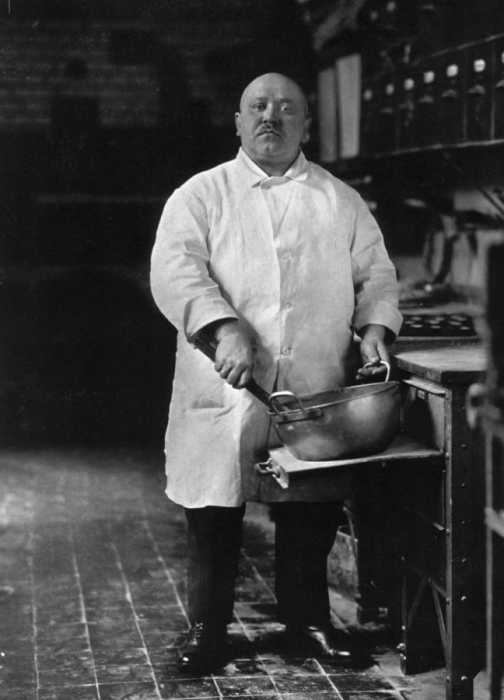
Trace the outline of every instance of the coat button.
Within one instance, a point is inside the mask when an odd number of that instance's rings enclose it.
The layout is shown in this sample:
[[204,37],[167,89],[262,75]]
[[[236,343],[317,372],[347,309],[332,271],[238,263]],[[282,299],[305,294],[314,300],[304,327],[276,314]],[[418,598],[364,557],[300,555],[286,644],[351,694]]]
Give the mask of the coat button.
[[282,355],[289,355],[291,351],[291,346],[284,346],[281,351]]
[[283,305],[284,308],[286,309],[290,309],[292,306],[292,302],[288,301],[285,301]]
[[282,260],[289,261],[292,257],[292,256],[290,252],[285,252],[282,257],[284,259]]

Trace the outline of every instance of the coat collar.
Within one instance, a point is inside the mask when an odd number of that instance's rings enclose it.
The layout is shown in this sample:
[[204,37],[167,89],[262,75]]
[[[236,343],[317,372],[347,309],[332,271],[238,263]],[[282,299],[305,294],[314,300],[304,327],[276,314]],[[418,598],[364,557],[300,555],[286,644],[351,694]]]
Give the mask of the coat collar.
[[301,181],[307,178],[308,171],[308,162],[301,150],[294,162],[283,176],[270,176],[261,169],[244,151],[240,146],[236,160],[238,171],[250,187],[260,186],[262,183],[267,182],[271,185],[280,184],[289,180]]

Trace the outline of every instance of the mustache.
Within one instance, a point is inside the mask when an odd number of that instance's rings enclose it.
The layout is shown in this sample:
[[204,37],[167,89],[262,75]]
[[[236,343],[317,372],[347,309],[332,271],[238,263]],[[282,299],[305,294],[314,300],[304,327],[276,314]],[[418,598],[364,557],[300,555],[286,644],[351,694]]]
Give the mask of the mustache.
[[259,135],[267,133],[273,133],[277,135],[281,135],[281,129],[279,128],[274,127],[270,126],[262,126],[259,131],[258,133]]

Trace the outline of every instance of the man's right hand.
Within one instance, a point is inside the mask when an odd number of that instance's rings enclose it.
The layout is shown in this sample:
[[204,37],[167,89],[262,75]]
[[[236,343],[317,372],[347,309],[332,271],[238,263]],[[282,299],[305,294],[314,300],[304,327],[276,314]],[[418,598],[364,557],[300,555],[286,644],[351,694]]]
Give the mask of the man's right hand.
[[230,321],[219,326],[215,332],[215,338],[218,343],[216,351],[215,369],[226,382],[235,388],[243,388],[252,377],[254,365],[254,354],[247,334],[242,330],[237,321]]

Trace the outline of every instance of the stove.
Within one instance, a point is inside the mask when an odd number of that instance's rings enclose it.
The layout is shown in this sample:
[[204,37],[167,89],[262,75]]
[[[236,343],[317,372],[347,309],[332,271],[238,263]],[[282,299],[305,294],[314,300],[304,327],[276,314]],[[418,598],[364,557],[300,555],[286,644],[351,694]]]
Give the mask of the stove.
[[403,314],[403,324],[399,336],[402,337],[424,337],[433,338],[438,337],[443,338],[450,337],[454,338],[459,337],[477,337],[477,333],[474,327],[473,320],[470,315],[463,313],[442,313],[438,314]]

